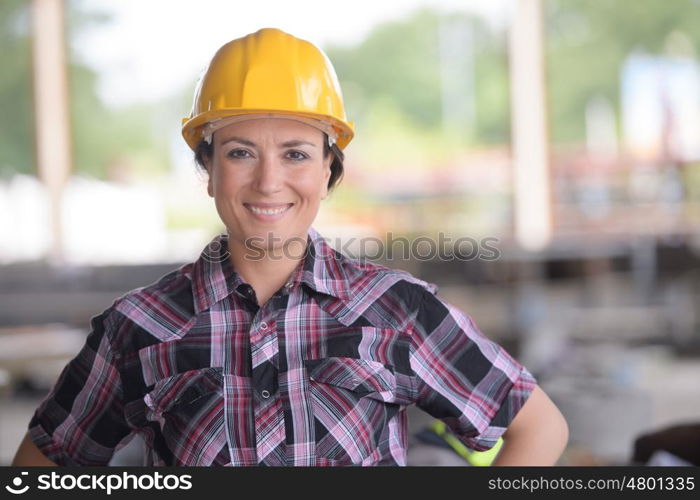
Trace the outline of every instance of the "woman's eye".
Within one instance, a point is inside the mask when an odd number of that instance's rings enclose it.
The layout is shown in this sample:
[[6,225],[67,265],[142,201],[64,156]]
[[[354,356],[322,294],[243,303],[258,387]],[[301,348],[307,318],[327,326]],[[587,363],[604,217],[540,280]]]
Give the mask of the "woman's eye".
[[303,160],[309,157],[308,156],[308,155],[300,151],[289,151],[287,155],[290,159],[295,160]]
[[234,149],[227,153],[228,158],[239,159],[243,159],[248,158],[252,155],[246,150],[242,149]]

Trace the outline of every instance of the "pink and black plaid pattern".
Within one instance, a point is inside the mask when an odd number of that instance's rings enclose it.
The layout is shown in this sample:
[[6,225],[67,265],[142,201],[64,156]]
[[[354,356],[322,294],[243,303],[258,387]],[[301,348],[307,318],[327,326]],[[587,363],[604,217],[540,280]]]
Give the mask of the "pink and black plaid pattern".
[[162,465],[281,466],[405,465],[407,444],[406,407],[414,403],[433,416],[446,422],[469,447],[482,450],[492,447],[525,402],[536,383],[532,375],[499,346],[482,335],[469,317],[436,296],[436,287],[404,272],[350,259],[330,248],[313,228],[309,230],[309,251],[287,284],[260,308],[252,288],[235,272],[226,256],[226,235],[216,236],[197,260],[170,273],[156,283],[129,292],[93,320],[84,349],[69,363],[29,424],[34,443],[51,459],[63,465],[105,465],[127,436],[139,433],[150,449],[144,464]]

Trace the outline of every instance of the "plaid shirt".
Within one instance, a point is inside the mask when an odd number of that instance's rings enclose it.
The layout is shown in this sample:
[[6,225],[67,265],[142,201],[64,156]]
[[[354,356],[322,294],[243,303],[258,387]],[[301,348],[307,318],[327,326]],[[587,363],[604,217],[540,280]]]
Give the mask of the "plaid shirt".
[[311,227],[307,254],[284,287],[260,308],[253,289],[232,269],[224,234],[215,237],[198,259],[162,277],[157,283],[128,292],[91,321],[92,329],[82,350],[65,368],[55,386],[34,414],[29,427],[31,438],[47,457],[62,465],[105,465],[129,434],[141,434],[149,450],[146,465],[252,466],[405,465],[407,446],[407,406],[413,404],[445,422],[467,446],[479,450],[492,448],[537,384],[529,372],[480,332],[470,318],[438,297],[435,286],[403,272],[348,258],[335,251]]

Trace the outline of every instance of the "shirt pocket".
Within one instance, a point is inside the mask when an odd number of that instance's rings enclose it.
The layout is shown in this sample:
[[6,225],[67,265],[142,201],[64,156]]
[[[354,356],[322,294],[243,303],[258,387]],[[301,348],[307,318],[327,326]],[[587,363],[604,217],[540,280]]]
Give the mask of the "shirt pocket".
[[174,363],[177,345],[155,344],[139,351],[144,379],[147,384],[147,391],[143,398],[146,419],[157,432],[154,443],[155,450],[166,465],[216,465],[226,463],[230,458],[227,432],[225,424],[225,397],[223,368]]
[[388,403],[403,404],[410,404],[410,387],[406,387],[398,380],[405,377],[395,374],[393,366],[372,360],[361,359],[346,357],[329,357],[321,359],[306,360],[305,364],[310,381],[334,386],[346,389],[361,397],[365,397]]
[[193,405],[200,406],[208,400],[223,397],[223,376],[220,368],[211,367],[186,371],[157,381],[150,392],[145,395],[144,401],[149,409],[150,420],[157,420],[166,413],[178,414],[188,407]]
[[401,389],[392,366],[383,364],[378,361],[345,357],[330,357],[321,359],[305,360],[305,366],[308,376],[314,422],[317,460],[319,465],[374,465],[382,458],[381,447],[388,453],[390,432],[389,425],[401,410],[402,405],[408,404],[407,391]]

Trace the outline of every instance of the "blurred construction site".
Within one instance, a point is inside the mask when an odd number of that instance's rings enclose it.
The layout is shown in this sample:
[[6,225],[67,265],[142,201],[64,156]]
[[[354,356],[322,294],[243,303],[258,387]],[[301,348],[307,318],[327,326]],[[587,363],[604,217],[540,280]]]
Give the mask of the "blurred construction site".
[[[84,342],[90,321],[125,292],[150,283],[198,255],[213,235],[223,230],[205,183],[179,134],[180,119],[189,113],[191,91],[215,46],[265,25],[277,25],[324,47],[336,68],[358,137],[348,149],[343,182],[322,206],[314,228],[359,257],[367,257],[366,241],[424,240],[428,250],[401,257],[378,251],[372,258],[381,264],[404,269],[438,286],[441,296],[474,318],[481,331],[501,344],[530,369],[567,418],[571,437],[561,465],[621,465],[633,463],[635,439],[670,426],[700,422],[700,34],[700,10],[695,0],[652,0],[593,2],[582,0],[508,0],[484,2],[408,2],[369,20],[360,12],[348,14],[348,24],[361,23],[364,31],[335,37],[317,27],[320,2],[294,1],[299,20],[277,2],[259,2],[268,14],[235,13],[241,27],[204,28],[213,8],[230,17],[231,2],[207,1],[193,13],[190,2],[126,2],[50,0],[7,0],[0,5],[0,38],[6,63],[0,78],[0,399],[0,465],[9,464],[36,406]],[[431,447],[412,437],[431,420],[412,408],[410,465],[462,465],[463,460],[447,449]],[[136,20],[167,7],[172,27],[141,29]],[[465,250],[448,244],[444,252],[432,251],[442,235],[469,245],[468,258],[454,258]],[[137,443],[115,459],[115,463],[139,463]],[[191,42],[201,20],[202,45]],[[179,73],[164,67],[181,63]]]

